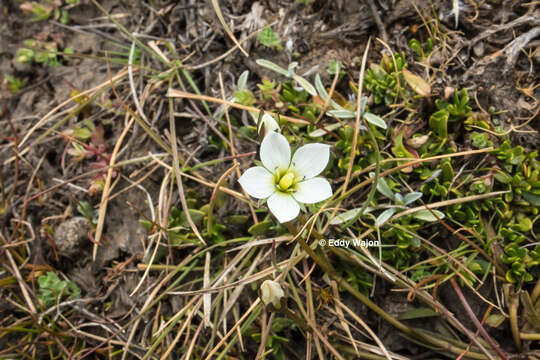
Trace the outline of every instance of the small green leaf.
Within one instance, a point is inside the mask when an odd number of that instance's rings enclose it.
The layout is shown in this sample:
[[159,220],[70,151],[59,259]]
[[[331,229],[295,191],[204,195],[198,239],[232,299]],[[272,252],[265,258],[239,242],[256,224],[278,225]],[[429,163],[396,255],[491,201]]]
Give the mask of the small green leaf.
[[414,202],[422,197],[424,195],[420,192],[414,192],[407,194],[404,198],[404,205],[406,206]]
[[384,129],[387,129],[387,126],[384,120],[378,116],[374,114],[367,112],[364,115],[364,119],[365,117],[366,121],[374,125]]
[[[413,217],[417,219],[425,221],[430,222],[438,221],[437,217],[441,219],[442,219],[446,216],[441,212],[437,210],[433,210],[423,209],[412,214]],[[437,216],[436,218],[434,214],[433,214],[434,212]]]
[[287,77],[291,77],[290,73],[287,70],[272,62],[264,59],[257,59],[256,62],[259,65],[268,69],[279,73]]
[[[206,213],[202,211],[194,209],[189,209],[190,215],[194,224],[197,226],[200,226]],[[180,218],[180,226],[183,226],[187,228],[189,227],[189,222],[188,224],[187,218],[184,212],[182,211],[179,218]]]
[[429,121],[429,125],[432,130],[436,132],[436,133],[441,139],[445,139],[448,133],[447,130],[447,126],[449,115],[448,110],[439,110],[431,115]]
[[316,96],[318,94],[317,93],[314,87],[304,78],[298,75],[294,74],[292,76],[295,81],[312,96]]
[[487,325],[494,328],[500,326],[506,319],[506,317],[504,315],[500,314],[492,314],[487,317],[486,322]]
[[377,218],[375,222],[375,226],[378,228],[383,224],[389,219],[390,219],[395,212],[397,210],[394,208],[390,208],[381,213]]
[[[322,100],[326,102],[329,96],[323,84],[319,75],[320,74],[316,74],[315,79],[315,86],[319,95],[320,96]],[[339,110],[343,110],[345,109],[333,100],[330,100],[330,105],[335,109]]]
[[532,205],[537,207],[540,206],[540,196],[534,194],[526,191],[523,191],[522,194],[523,198],[529,203]]
[[259,236],[267,234],[273,224],[272,222],[267,220],[268,221],[263,221],[257,224],[252,225],[248,230],[249,233],[254,236]]
[[[356,208],[344,212],[335,216],[330,222],[331,225],[338,225],[347,222],[356,217],[359,213],[361,209],[362,208]],[[370,213],[374,209],[370,207],[366,207],[365,211],[364,209],[364,214]]]
[[378,191],[389,199],[393,201],[395,200],[395,196],[393,192],[389,186],[384,178],[379,178],[377,182],[377,191]]
[[246,86],[249,74],[249,72],[250,71],[246,70],[239,76],[237,84],[237,90],[240,91],[244,90],[244,89]]
[[[317,129],[308,134],[308,136],[312,137],[316,137],[323,136],[327,134],[327,131],[326,131],[322,129]],[[331,131],[335,130],[343,126],[343,124],[341,123],[333,123],[335,124],[326,125],[325,124],[324,129]]]
[[354,118],[356,117],[356,113],[348,110],[332,110],[327,112],[329,115],[340,119],[347,119]]

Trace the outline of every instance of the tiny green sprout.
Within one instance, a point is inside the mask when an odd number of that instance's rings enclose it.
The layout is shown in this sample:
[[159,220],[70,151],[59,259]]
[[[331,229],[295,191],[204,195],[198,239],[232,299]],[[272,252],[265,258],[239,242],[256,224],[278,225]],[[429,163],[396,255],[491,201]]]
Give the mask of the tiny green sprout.
[[71,299],[75,299],[79,297],[81,292],[78,286],[72,281],[61,280],[54,272],[49,272],[45,275],[41,275],[38,279],[40,290],[38,297],[45,306],[49,306],[53,305],[60,300],[63,295],[68,295]]
[[433,40],[429,37],[424,44],[424,46],[422,46],[418,40],[414,38],[412,38],[409,42],[409,47],[416,53],[418,60],[422,61],[426,59],[431,52],[433,48]]
[[7,83],[8,89],[10,93],[15,94],[19,92],[21,88],[25,86],[27,81],[27,79],[20,79],[15,77],[8,74],[5,74],[5,79]]
[[257,37],[259,42],[263,45],[270,48],[274,48],[279,51],[282,50],[281,41],[281,40],[268,24],[259,32]]
[[22,11],[33,15],[32,20],[36,22],[46,20],[49,18],[53,10],[53,6],[49,5],[44,5],[37,2],[25,2],[19,7]]
[[33,61],[35,54],[36,53],[32,50],[27,48],[19,48],[17,52],[16,57],[16,61],[20,63],[30,63]]
[[268,79],[264,78],[261,84],[257,84],[257,86],[261,92],[261,94],[264,100],[267,101],[271,99],[275,92],[276,87],[276,83],[275,82]]
[[343,66],[340,61],[337,61],[331,60],[329,66],[328,73],[331,75],[335,75],[337,70],[338,72],[339,70],[339,76],[340,78],[344,76],[345,75],[345,71],[343,70]]
[[256,101],[255,97],[251,91],[247,89],[242,89],[244,90],[239,90],[234,92],[234,101],[239,104],[247,106],[253,106],[256,102]]

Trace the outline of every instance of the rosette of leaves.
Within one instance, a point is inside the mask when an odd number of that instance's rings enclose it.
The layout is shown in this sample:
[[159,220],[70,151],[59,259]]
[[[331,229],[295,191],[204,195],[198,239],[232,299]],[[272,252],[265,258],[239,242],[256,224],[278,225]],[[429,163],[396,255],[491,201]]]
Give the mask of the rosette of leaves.
[[511,243],[504,248],[504,253],[502,256],[502,261],[510,266],[505,275],[506,280],[511,283],[531,282],[535,278],[529,273],[530,269],[540,264],[540,247],[538,244],[530,253],[526,247],[521,247],[516,243]]
[[[24,41],[23,46],[17,50],[16,60],[21,63],[30,63],[34,62],[39,63],[53,67],[59,66],[62,62],[62,58],[58,55],[59,51],[57,43],[53,41],[48,42],[44,41],[39,41],[32,39]],[[73,53],[73,49],[69,48],[65,48],[63,53],[68,54]]]
[[507,226],[511,225],[516,231],[529,231],[533,225],[533,218],[538,215],[540,208],[540,163],[538,160],[538,153],[534,151],[527,154],[521,146],[511,147],[508,142],[504,142],[500,147],[494,150],[494,153],[501,162],[501,168],[496,169],[493,176],[497,184],[504,189],[509,191],[503,198],[505,202],[499,206],[497,210],[506,221]]
[[469,97],[466,89],[462,89],[461,91],[454,91],[453,100],[451,103],[438,99],[434,101],[438,110],[430,116],[429,123],[430,128],[442,139],[446,138],[448,134],[448,123],[454,123],[465,119],[471,114],[471,109],[469,105]]
[[282,50],[281,41],[281,40],[268,24],[258,33],[257,38],[260,43],[265,46],[272,49],[276,49],[278,51]]
[[40,290],[38,297],[44,305],[48,307],[53,305],[59,301],[63,296],[67,296],[74,300],[79,297],[81,292],[80,288],[72,281],[61,280],[54,272],[48,272],[44,275],[42,275],[38,278],[38,282]]

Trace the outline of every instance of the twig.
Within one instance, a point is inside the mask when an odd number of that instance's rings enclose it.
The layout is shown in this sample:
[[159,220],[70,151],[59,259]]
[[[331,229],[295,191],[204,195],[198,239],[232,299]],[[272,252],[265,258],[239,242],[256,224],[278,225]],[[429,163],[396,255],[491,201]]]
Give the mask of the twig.
[[373,0],[367,0],[368,3],[372,14],[379,31],[384,42],[388,42],[388,36],[384,25],[379,15],[375,4]]

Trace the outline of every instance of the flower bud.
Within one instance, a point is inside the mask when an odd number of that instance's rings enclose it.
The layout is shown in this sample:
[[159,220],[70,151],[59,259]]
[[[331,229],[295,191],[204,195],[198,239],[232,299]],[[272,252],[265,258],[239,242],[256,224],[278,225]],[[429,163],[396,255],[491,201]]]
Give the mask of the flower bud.
[[284,297],[284,292],[281,287],[278,283],[272,280],[265,280],[261,285],[260,290],[261,288],[261,299],[264,304],[268,306],[271,302],[275,308],[278,309],[281,307],[280,300],[281,297]]

